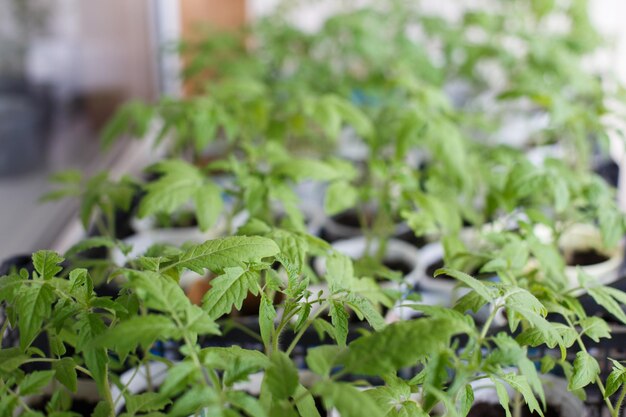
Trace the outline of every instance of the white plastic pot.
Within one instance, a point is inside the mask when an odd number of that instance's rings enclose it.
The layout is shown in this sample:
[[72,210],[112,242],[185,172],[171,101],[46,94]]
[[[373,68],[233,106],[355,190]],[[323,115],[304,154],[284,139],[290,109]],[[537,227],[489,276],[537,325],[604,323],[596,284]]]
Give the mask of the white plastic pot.
[[[312,203],[300,207],[300,211],[304,217],[305,228],[307,233],[314,236],[319,236],[325,220],[325,217],[321,206],[317,204]],[[235,230],[242,226],[249,220],[250,216],[246,209],[234,216],[232,223],[232,229]],[[276,219],[280,219],[284,214],[281,208],[275,208],[275,213]]]
[[205,232],[201,231],[198,226],[186,227],[171,227],[165,228],[157,227],[155,217],[138,218],[134,216],[131,220],[131,225],[134,230],[139,233],[150,233],[169,243],[171,241],[179,242],[196,241],[204,241],[218,236],[224,231],[225,225],[225,220],[221,217],[212,228]]
[[[420,286],[429,297],[428,301],[432,302],[445,307],[452,307],[457,300],[469,292],[469,288],[458,285],[459,281],[455,279],[439,278],[434,277],[427,271],[431,265],[442,260],[444,256],[444,250],[441,243],[433,243],[426,246],[419,251],[419,259],[418,278]],[[475,313],[470,314],[479,322],[485,322],[493,310],[493,304],[488,304]],[[405,308],[394,313],[401,318],[407,319],[419,314],[412,309]],[[494,326],[501,326],[506,324],[506,318],[502,309],[495,316],[493,323]],[[493,279],[498,279],[495,275]]]
[[[410,266],[411,270],[404,278],[404,283],[412,287],[419,281],[418,268],[418,262],[419,252],[417,248],[405,242],[391,238],[387,243],[384,260],[393,261],[400,261],[405,263]],[[332,247],[339,252],[353,259],[358,259],[364,256],[366,250],[367,242],[365,237],[361,236],[339,241],[333,243]],[[326,272],[325,258],[316,258],[314,265],[316,270],[321,276]],[[375,253],[379,246],[379,242],[375,240],[371,243],[370,250],[371,253]]]
[[324,182],[310,180],[306,180],[300,182],[294,186],[294,191],[300,201],[300,206],[302,210],[306,212],[306,214],[311,214],[309,211],[313,208],[316,212],[320,212],[323,205],[327,186]]
[[422,313],[408,306],[410,304],[416,304],[438,306],[447,305],[449,301],[447,296],[445,294],[438,292],[434,292],[420,291],[421,300],[417,302],[402,300],[398,301],[394,307],[388,311],[385,317],[386,323],[393,323],[399,321],[412,319],[420,316]]
[[[323,223],[323,229],[326,237],[330,240],[334,241],[353,238],[363,236],[363,232],[360,226],[356,226],[348,225],[337,221],[335,217],[330,216],[326,216]],[[412,233],[412,231],[406,223],[402,222],[395,225],[393,236],[400,236],[408,233]]]
[[419,250],[419,257],[417,275],[420,283],[420,287],[426,291],[437,293],[447,294],[449,299],[452,300],[458,282],[459,281],[432,277],[427,271],[430,266],[442,260],[444,256],[444,249],[441,243],[435,242],[425,246]]
[[[165,381],[169,367],[165,363],[159,362],[150,362],[143,366],[129,369],[120,376],[120,384],[127,387],[126,392],[130,394],[139,394],[148,391],[149,387],[147,375],[149,367],[150,380],[153,387],[158,387]],[[122,392],[117,386],[113,385],[111,389],[112,398],[115,404],[115,414],[118,415],[122,412],[125,406],[125,399]]]
[[[617,247],[611,249],[607,249],[603,247],[601,234],[598,228],[589,224],[576,224],[563,233],[559,240],[559,246],[567,259],[570,254],[575,251],[583,251],[592,248],[609,259],[596,264],[581,266],[580,267],[585,273],[594,278],[602,284],[607,285],[615,281],[620,278],[619,274],[621,265],[624,261],[624,244],[623,240]],[[566,266],[565,273],[571,287],[578,287],[578,266]]]
[[192,227],[170,228],[156,228],[156,221],[154,217],[148,217],[141,219],[135,217],[131,219],[131,225],[137,233],[123,240],[125,244],[132,246],[131,252],[125,255],[116,247],[112,252],[112,261],[119,266],[123,266],[130,260],[135,259],[143,253],[154,244],[170,244],[176,246],[180,246],[186,243],[191,243],[198,244],[218,237],[222,235],[225,229],[226,225],[225,219],[221,218],[212,228],[203,233],[197,226]]

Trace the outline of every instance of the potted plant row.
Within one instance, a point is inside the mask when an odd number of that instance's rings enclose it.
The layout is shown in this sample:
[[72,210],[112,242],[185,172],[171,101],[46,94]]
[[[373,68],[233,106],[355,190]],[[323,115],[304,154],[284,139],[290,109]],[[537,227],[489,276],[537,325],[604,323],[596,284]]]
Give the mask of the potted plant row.
[[[107,144],[126,132],[143,139],[156,123],[170,151],[166,159],[147,169],[145,177],[113,179],[105,172],[88,179],[73,171],[55,175],[58,188],[46,198],[77,197],[81,202],[80,218],[90,235],[62,255],[42,250],[4,270],[0,279],[1,326],[0,415],[185,416],[391,416],[557,415],[586,414],[585,398],[598,394],[610,416],[620,416],[626,372],[618,351],[597,352],[626,322],[626,293],[621,292],[625,216],[618,210],[613,187],[595,174],[583,156],[602,139],[603,102],[610,94],[582,70],[581,58],[593,48],[582,0],[543,6],[530,2],[502,3],[488,11],[466,10],[458,22],[443,25],[441,18],[397,1],[337,14],[315,33],[305,33],[290,25],[287,7],[240,35],[211,36],[197,48],[189,47],[189,75],[212,74],[206,89],[185,99],[163,99],[155,104],[130,103],[117,114],[103,134]],[[544,121],[513,146],[501,132],[518,105]],[[505,84],[481,77],[479,67],[495,62],[504,74]],[[536,148],[545,141],[559,149],[574,149],[574,161]],[[567,32],[553,32],[548,22],[552,15],[572,21]],[[453,83],[471,91],[470,97],[448,97]],[[519,42],[527,52],[511,54],[509,43]],[[441,45],[439,59],[431,45]]]

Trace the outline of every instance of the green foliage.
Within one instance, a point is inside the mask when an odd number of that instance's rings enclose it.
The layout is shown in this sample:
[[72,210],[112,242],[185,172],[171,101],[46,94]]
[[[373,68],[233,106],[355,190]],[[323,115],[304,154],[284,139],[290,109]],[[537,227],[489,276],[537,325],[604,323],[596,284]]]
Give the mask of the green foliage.
[[214,225],[222,211],[222,201],[221,192],[218,186],[211,182],[196,168],[191,165],[179,160],[171,160],[158,163],[152,170],[161,176],[155,181],[149,183],[145,186],[146,194],[142,199],[138,211],[139,217],[162,213],[171,214],[190,201],[194,200],[196,213],[201,230],[205,231]]
[[[624,292],[601,285],[580,268],[578,284],[569,280],[560,240],[572,224],[582,223],[599,229],[598,250],[617,247],[626,229],[613,189],[589,170],[589,157],[605,135],[606,104],[611,95],[581,63],[597,44],[597,35],[590,26],[584,0],[501,2],[488,10],[465,10],[454,24],[405,2],[393,1],[376,8],[345,7],[313,33],[292,26],[287,2],[274,14],[241,33],[218,34],[182,49],[190,66],[184,71],[195,94],[179,99],[164,98],[153,104],[127,103],[102,132],[105,147],[127,134],[167,143],[168,157],[146,170],[155,177],[140,184],[126,176],[114,181],[106,172],[85,180],[76,170],[54,175],[58,188],[45,199],[79,198],[82,225],[100,233],[75,244],[63,257],[48,250],[33,254],[34,272],[16,271],[0,279],[0,301],[7,318],[2,330],[19,329],[19,344],[0,349],[0,411],[12,416],[25,395],[39,393],[55,380],[65,387],[50,398],[47,413],[61,416],[67,408],[67,391],[76,391],[83,377],[96,381],[101,399],[93,417],[112,417],[117,399],[112,398],[111,383],[124,392],[125,417],[206,415],[319,417],[314,397],[343,416],[427,416],[442,408],[449,416],[466,416],[474,401],[474,381],[491,381],[507,416],[517,415],[521,403],[541,415],[547,401],[530,347],[560,350],[541,359],[542,373],[561,366],[572,391],[580,396],[587,385],[598,384],[613,417],[619,415],[626,379],[623,365],[615,361],[606,381],[588,341],[600,343],[614,331],[601,316],[589,316],[577,297],[585,292],[608,313],[626,324]],[[404,282],[381,263],[389,238],[398,233],[397,222],[405,221],[421,241],[441,240],[445,265],[435,273],[457,281],[452,308],[414,303],[413,282]],[[153,216],[169,224],[184,211],[191,211],[201,230],[222,234],[218,239],[175,247],[160,243],[120,268],[107,259],[83,259],[94,247],[130,254],[132,247],[117,240],[117,214]],[[356,263],[305,232],[312,213],[304,206],[296,186],[306,181],[321,185],[326,215],[355,211],[370,254]],[[143,370],[154,360],[167,366],[166,382],[141,393],[129,393],[116,372],[125,364]],[[506,138],[511,116],[528,117],[525,126],[539,113],[548,123],[515,143]],[[206,276],[210,284],[200,306],[192,304],[180,284],[187,275]],[[182,359],[175,363],[152,354],[159,342],[177,342]],[[388,324],[381,307],[413,309],[420,317]],[[563,158],[534,158],[527,152],[549,143],[567,155]],[[223,346],[234,328],[255,340],[249,347]],[[237,312],[258,304],[258,327],[238,318]],[[560,33],[552,33],[547,22],[556,16],[566,16],[571,23]],[[110,298],[96,295],[103,279],[119,287]],[[326,272],[320,276],[310,265],[313,257],[325,257]],[[25,372],[26,363],[50,362],[50,370]],[[243,213],[249,219],[233,234],[233,218]],[[302,342],[315,334],[326,343],[312,347]],[[248,380],[263,380],[259,394],[246,386]],[[449,93],[458,82],[467,90],[459,97]],[[38,349],[34,342],[45,336],[50,348]],[[502,77],[491,77],[485,66],[497,67]],[[136,213],[130,213],[133,198],[139,199]],[[304,364],[316,377],[300,371]],[[565,360],[575,352],[573,365]]]
[[380,331],[363,337],[351,343],[349,349],[342,362],[346,369],[357,374],[380,375],[395,371],[415,363],[442,348],[448,343],[450,338],[457,330],[447,320],[435,318],[396,323]]

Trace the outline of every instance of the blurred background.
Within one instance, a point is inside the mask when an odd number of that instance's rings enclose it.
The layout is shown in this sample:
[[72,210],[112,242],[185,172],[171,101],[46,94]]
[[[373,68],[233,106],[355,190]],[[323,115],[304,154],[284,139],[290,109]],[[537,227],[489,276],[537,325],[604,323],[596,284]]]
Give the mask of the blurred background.
[[[173,45],[181,39],[197,40],[203,26],[224,29],[241,27],[273,12],[279,1],[254,0],[0,0],[0,258],[45,247],[55,247],[72,226],[78,208],[69,201],[41,204],[38,198],[48,190],[48,176],[59,169],[75,168],[90,174],[106,168],[114,172],[131,172],[134,167],[145,166],[151,150],[124,140],[107,152],[102,152],[98,134],[118,106],[131,99],[153,101],[164,95],[180,96],[190,92],[181,80],[181,59]],[[626,11],[626,3],[622,0],[595,0],[590,3],[589,16],[608,44],[589,57],[589,66],[614,73],[626,83],[626,25],[622,24]],[[309,0],[294,2],[289,18],[304,30],[315,31],[327,18],[343,8],[368,1]],[[466,0],[423,0],[420,6],[453,20],[464,7],[489,7],[490,1]]]

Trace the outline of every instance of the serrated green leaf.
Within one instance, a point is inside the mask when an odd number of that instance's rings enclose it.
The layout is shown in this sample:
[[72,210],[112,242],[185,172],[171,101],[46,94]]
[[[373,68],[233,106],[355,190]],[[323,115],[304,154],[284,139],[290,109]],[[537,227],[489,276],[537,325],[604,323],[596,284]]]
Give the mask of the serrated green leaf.
[[57,380],[67,387],[71,392],[76,392],[77,386],[77,374],[75,368],[76,364],[73,359],[69,357],[66,357],[52,363],[52,368],[55,372],[55,376]]
[[457,300],[454,306],[454,310],[463,313],[470,311],[477,312],[484,306],[489,302],[477,293],[472,291],[466,294]]
[[547,355],[541,358],[541,367],[540,369],[542,371],[540,372],[545,374],[548,373],[553,370],[556,365],[556,359],[549,355]]
[[308,349],[306,359],[307,366],[314,372],[322,376],[328,376],[335,365],[336,367],[337,360],[341,353],[345,351],[345,349],[335,345],[324,345],[313,347]]
[[621,321],[622,323],[626,324],[626,315],[616,300],[612,297],[613,293],[606,287],[599,286],[596,286],[588,288],[588,292],[592,297],[596,303],[603,307],[611,314]]
[[98,403],[94,409],[93,414],[92,412],[91,417],[110,417],[111,413],[111,407],[109,403],[104,400],[103,400],[99,402]]
[[326,194],[324,202],[324,206],[325,212],[329,215],[333,215],[339,213],[355,206],[358,198],[358,193],[357,189],[346,181],[341,180],[331,183],[326,191]]
[[461,416],[466,416],[469,412],[469,411],[473,404],[474,400],[474,393],[471,385],[467,384],[461,392],[459,399],[460,403],[460,408],[459,412]]
[[188,305],[184,323],[187,330],[197,335],[205,335],[209,334],[218,335],[220,334],[219,327],[212,318],[205,313],[203,309],[195,305]]
[[460,332],[464,332],[471,333],[475,328],[474,322],[471,316],[461,313],[458,311],[444,307],[431,305],[415,304],[410,304],[406,306],[416,311],[420,311],[431,317],[445,319],[455,326]]
[[297,316],[298,316],[298,320],[294,326],[294,332],[298,332],[306,325],[310,315],[312,308],[311,303],[303,303],[305,304],[300,304]]
[[193,247],[183,253],[177,261],[166,268],[187,268],[199,274],[203,273],[205,269],[218,273],[229,267],[244,267],[248,263],[259,263],[262,259],[277,255],[280,251],[275,242],[267,238],[255,236],[249,237],[234,236],[214,240],[210,240],[204,243]]
[[128,271],[128,277],[130,285],[144,302],[148,308],[164,312],[178,312],[187,311],[188,307],[191,303],[178,283],[173,280],[158,273],[147,271]]
[[40,285],[22,286],[19,291],[16,309],[18,314],[20,334],[20,346],[23,350],[30,345],[42,329],[43,320],[51,316],[51,306],[55,299],[52,289],[46,284]]
[[583,388],[593,382],[600,372],[600,368],[598,362],[588,353],[583,351],[579,351],[576,356],[573,366],[573,374],[571,380],[570,378],[568,389],[573,391]]
[[69,275],[70,285],[70,291],[75,298],[82,302],[86,303],[92,298],[93,292],[93,282],[86,269],[81,268],[77,268],[72,270]]
[[505,411],[507,417],[512,417],[509,406],[510,399],[506,388],[501,382],[492,377],[491,380],[495,387],[498,400],[500,404]]
[[311,179],[321,181],[331,181],[344,179],[345,172],[338,170],[332,165],[320,160],[303,158],[287,160],[276,166],[274,173],[279,175],[283,175],[296,181],[300,181],[306,179]]
[[331,293],[335,293],[349,288],[349,284],[354,280],[354,269],[352,260],[348,256],[335,252],[326,258],[326,271],[325,278],[328,283]]
[[536,411],[540,416],[544,416],[542,410],[534,394],[532,389],[525,376],[512,374],[508,374],[503,376],[503,380],[507,382],[512,388],[521,394],[526,404],[531,412]]
[[161,393],[170,397],[171,398],[175,392],[180,390],[180,387],[186,379],[196,372],[197,372],[197,368],[195,364],[191,362],[181,362],[171,367],[168,371],[167,377],[160,389]]
[[266,417],[267,415],[259,400],[248,394],[244,392],[240,391],[228,391],[226,394],[227,399],[232,405],[246,413],[245,415],[252,417]]
[[447,344],[451,336],[458,331],[448,320],[437,318],[421,318],[416,320],[394,323],[388,326],[381,331],[360,338],[351,343],[348,351],[342,362],[348,371],[366,375],[379,375],[393,372],[405,366],[415,364],[417,360],[429,356]]
[[598,317],[589,317],[580,321],[579,324],[581,328],[581,334],[584,334],[596,342],[598,342],[602,338],[611,338],[611,332],[609,327],[607,323],[602,319]]
[[294,393],[299,384],[298,372],[290,358],[284,352],[276,351],[272,353],[270,365],[266,371],[264,379],[264,383],[275,399],[287,399]]
[[614,365],[612,371],[609,375],[606,382],[605,387],[604,398],[607,398],[611,396],[622,386],[626,383],[626,370],[622,365],[615,361],[613,361]]
[[90,345],[98,336],[104,333],[107,329],[100,315],[93,313],[88,313],[81,316],[75,326],[78,332],[78,337],[76,345],[76,349],[78,353],[82,353],[87,367],[91,373],[93,379],[97,384],[100,395],[104,395],[110,388],[107,383],[107,367],[109,359],[105,348],[92,348]]
[[40,277],[46,280],[50,279],[60,272],[62,268],[59,264],[64,261],[64,258],[59,255],[55,252],[45,250],[47,251],[39,251],[33,254],[32,257],[33,264],[36,270]]
[[321,396],[328,411],[335,407],[342,417],[361,417],[365,416],[372,417],[384,417],[385,413],[376,403],[376,402],[365,393],[346,383],[327,382],[325,381],[314,385],[312,389],[313,394]]
[[160,393],[147,392],[140,394],[133,395],[125,394],[124,396],[126,400],[126,408],[129,413],[134,414],[138,412],[149,412],[162,410],[167,405],[171,404],[171,400]]
[[301,417],[321,417],[319,412],[317,409],[314,398],[311,394],[306,388],[299,384],[293,396],[295,403],[297,409]]
[[214,184],[209,183],[202,186],[196,190],[193,197],[195,203],[197,216],[200,230],[205,231],[211,228],[216,222],[223,210],[222,190]]
[[160,213],[166,213],[170,214],[189,201],[203,184],[204,178],[202,174],[196,167],[181,160],[171,160],[161,162],[154,167],[154,171],[158,172],[163,175],[157,180],[149,183],[145,186],[146,192],[145,197],[141,200],[138,211],[139,217],[144,217],[148,215]]
[[379,331],[383,329],[386,325],[385,321],[381,314],[377,311],[372,303],[367,299],[355,294],[350,294],[347,299],[347,304],[356,312],[359,317],[363,317],[370,324],[374,330]]
[[420,417],[427,417],[428,415],[417,404],[412,397],[411,389],[411,385],[407,382],[393,375],[383,376],[385,384],[372,389],[365,390],[365,393],[373,399],[386,414],[387,417],[409,416]]
[[116,244],[115,241],[110,238],[101,236],[96,237],[88,238],[82,240],[73,246],[65,253],[65,257],[70,257],[87,250],[100,247],[111,248],[115,247]]
[[293,285],[293,283],[302,272],[302,270],[305,264],[306,255],[308,251],[308,245],[306,240],[300,236],[294,233],[282,230],[274,230],[267,236],[274,240],[280,249],[280,254],[277,258],[285,268],[289,274],[290,285]]
[[169,412],[168,416],[175,417],[187,417],[200,412],[205,407],[215,406],[221,403],[216,391],[210,387],[197,385],[190,388],[179,398],[177,399]]
[[482,297],[485,301],[489,302],[493,302],[496,295],[492,289],[482,282],[463,272],[450,269],[444,268],[442,269],[438,269],[435,273],[435,277],[442,275],[447,275],[452,277],[464,283]]
[[0,370],[8,373],[13,371],[23,364],[26,361],[30,358],[29,356],[24,354],[19,348],[15,347],[15,348],[0,349]]
[[157,340],[161,340],[180,337],[180,331],[176,326],[172,320],[165,316],[151,315],[136,316],[124,321],[109,329],[104,333],[93,340],[92,346],[97,347],[104,347],[113,349],[124,357],[130,352],[140,347],[144,348],[148,347]]
[[265,346],[270,346],[271,342],[274,332],[274,320],[276,319],[277,315],[276,311],[273,304],[269,298],[263,294],[261,298],[261,302],[259,312],[259,325],[260,329],[261,337]]
[[349,330],[348,325],[349,318],[347,313],[344,308],[343,303],[333,299],[330,303],[329,312],[334,330],[335,338],[337,342],[340,346],[345,346]]
[[249,290],[259,282],[259,278],[258,273],[245,271],[239,267],[226,268],[223,275],[218,276],[211,281],[211,289],[207,292],[203,298],[203,309],[211,318],[216,319],[229,312],[235,307],[238,311],[242,308],[242,304],[244,300],[248,295]]
[[51,370],[49,371],[37,371],[27,374],[24,378],[19,384],[19,389],[20,395],[26,395],[38,393],[42,388],[48,385],[54,376],[55,372]]
[[250,370],[251,373],[267,368],[270,364],[270,360],[261,352],[254,350],[244,349],[238,346],[232,346],[227,348],[213,347],[202,349],[201,356],[202,363],[209,367],[217,369],[227,370],[231,369],[236,365]]

